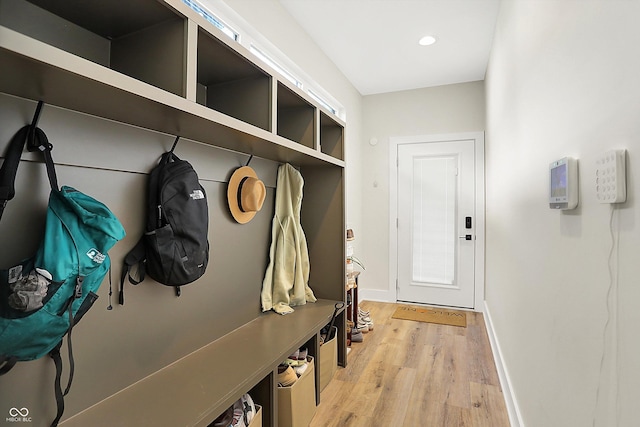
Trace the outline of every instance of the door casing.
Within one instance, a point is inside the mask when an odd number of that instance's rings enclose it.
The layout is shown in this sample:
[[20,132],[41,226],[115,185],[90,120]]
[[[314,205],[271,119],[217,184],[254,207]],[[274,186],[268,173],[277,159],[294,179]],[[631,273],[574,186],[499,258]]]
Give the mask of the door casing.
[[397,178],[398,174],[397,159],[398,145],[403,144],[437,142],[450,142],[470,139],[474,141],[475,153],[475,220],[476,224],[475,229],[476,236],[475,243],[476,260],[474,270],[475,285],[474,304],[473,311],[484,311],[485,265],[485,190],[484,185],[485,181],[484,160],[484,132],[471,132],[469,133],[445,134],[391,137],[389,141],[389,283],[388,294],[393,301],[397,301],[398,253],[397,241],[398,237],[397,220],[398,216],[397,205],[398,200],[397,187]]

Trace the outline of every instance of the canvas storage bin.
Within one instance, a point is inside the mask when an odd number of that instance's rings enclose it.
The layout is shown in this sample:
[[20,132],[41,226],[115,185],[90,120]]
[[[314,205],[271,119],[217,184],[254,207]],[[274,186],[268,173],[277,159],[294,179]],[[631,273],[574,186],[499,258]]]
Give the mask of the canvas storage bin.
[[278,427],[303,427],[308,426],[314,415],[316,410],[315,373],[314,358],[308,355],[308,367],[302,375],[291,387],[278,387]]
[[337,332],[338,328],[334,326],[333,329],[333,338],[325,342],[320,348],[320,360],[319,364],[320,374],[319,386],[321,392],[328,385],[337,370]]
[[248,427],[262,427],[262,408],[261,406],[256,404],[255,406],[256,408],[256,413],[250,422]]

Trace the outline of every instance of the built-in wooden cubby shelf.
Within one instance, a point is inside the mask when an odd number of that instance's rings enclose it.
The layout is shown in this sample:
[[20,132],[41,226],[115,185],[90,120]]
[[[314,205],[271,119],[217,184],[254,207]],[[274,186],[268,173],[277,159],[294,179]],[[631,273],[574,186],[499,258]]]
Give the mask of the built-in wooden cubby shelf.
[[184,44],[186,19],[176,14],[160,2],[55,2],[43,0],[0,0],[0,25],[4,26],[67,52],[178,95],[183,95],[184,67]]
[[271,76],[233,50],[202,28],[199,27],[197,45],[197,102],[208,107],[265,130],[271,130]]
[[324,112],[320,111],[320,144],[321,152],[338,159],[344,160],[344,126],[340,124],[334,119]]
[[[225,35],[181,0],[114,0],[86,1],[0,0],[0,93],[31,100],[225,149],[295,166],[304,178],[304,196],[300,219],[306,235],[311,266],[309,283],[319,302],[296,308],[294,313],[284,316],[256,311],[254,319],[234,322],[235,317],[216,314],[221,322],[230,322],[224,336],[212,336],[202,348],[181,348],[188,355],[148,375],[133,378],[73,413],[67,413],[63,425],[206,425],[244,393],[254,391],[259,404],[263,406],[266,426],[277,427],[276,366],[297,347],[305,344],[317,356],[319,330],[331,319],[336,303],[345,301],[345,224],[344,179],[345,123],[241,45]],[[344,313],[338,313],[338,364],[346,365],[346,325]],[[268,253],[268,237],[265,233],[242,243],[262,245]],[[118,375],[113,366],[105,366],[100,375]]]
[[274,160],[299,164],[344,166],[343,155],[334,155],[338,150],[321,150],[317,135],[322,135],[317,117],[320,106],[303,91],[295,90],[266,64],[262,64],[244,47],[226,36],[201,16],[179,0],[154,0],[83,2],[53,2],[42,0],[0,0],[0,65],[3,71],[0,91],[62,107]]
[[314,106],[292,90],[288,88],[282,83],[278,83],[277,94],[277,131],[278,135],[298,143],[306,147],[314,148],[315,111]]

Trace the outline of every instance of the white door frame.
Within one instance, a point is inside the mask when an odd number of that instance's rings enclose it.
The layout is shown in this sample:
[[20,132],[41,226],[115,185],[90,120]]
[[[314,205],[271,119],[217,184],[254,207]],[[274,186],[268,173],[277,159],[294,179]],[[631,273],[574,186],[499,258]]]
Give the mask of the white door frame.
[[390,137],[389,142],[389,284],[388,293],[390,301],[397,301],[397,287],[398,267],[397,256],[398,252],[397,243],[398,234],[397,227],[397,204],[398,200],[397,187],[397,180],[398,172],[397,159],[398,145],[402,144],[455,141],[466,140],[474,140],[475,163],[476,167],[475,182],[475,232],[476,236],[475,245],[475,265],[474,269],[475,283],[474,310],[484,312],[485,266],[485,183],[484,160],[484,132],[471,132],[467,133]]

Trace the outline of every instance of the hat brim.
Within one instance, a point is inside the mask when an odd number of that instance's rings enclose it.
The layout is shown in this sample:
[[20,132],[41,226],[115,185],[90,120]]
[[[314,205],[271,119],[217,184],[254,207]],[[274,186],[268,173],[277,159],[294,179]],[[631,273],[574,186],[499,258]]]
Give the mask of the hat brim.
[[238,203],[238,192],[240,184],[245,177],[252,177],[258,179],[257,175],[251,167],[247,166],[243,166],[234,171],[229,181],[227,192],[228,206],[233,217],[239,224],[244,224],[252,220],[255,215],[256,215],[257,211],[249,212],[243,212]]

